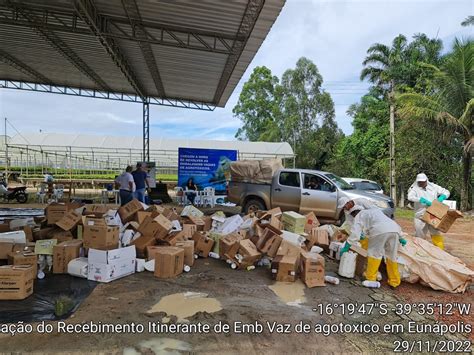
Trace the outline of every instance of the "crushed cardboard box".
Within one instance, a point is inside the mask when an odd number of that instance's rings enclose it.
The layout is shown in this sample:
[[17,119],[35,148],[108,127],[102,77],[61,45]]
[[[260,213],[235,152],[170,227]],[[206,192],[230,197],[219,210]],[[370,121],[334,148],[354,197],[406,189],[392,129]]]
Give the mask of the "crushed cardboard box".
[[425,213],[422,217],[422,220],[433,227],[443,232],[448,232],[450,228],[456,219],[464,217],[461,211],[455,210],[450,210],[448,206],[434,199],[431,206],[426,209]]

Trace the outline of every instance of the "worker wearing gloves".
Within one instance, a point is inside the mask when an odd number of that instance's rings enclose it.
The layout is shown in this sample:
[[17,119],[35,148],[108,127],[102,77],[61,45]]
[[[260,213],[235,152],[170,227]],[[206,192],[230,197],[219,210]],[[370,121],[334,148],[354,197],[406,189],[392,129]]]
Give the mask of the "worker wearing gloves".
[[431,237],[432,243],[444,251],[444,246],[443,237],[440,231],[430,225],[427,224],[423,221],[421,219],[425,212],[427,207],[431,206],[433,200],[437,199],[441,203],[450,196],[450,192],[440,186],[428,181],[427,177],[423,172],[417,175],[416,180],[409,189],[408,194],[408,200],[414,203],[415,214],[414,223],[416,237],[422,238],[427,240]]
[[[343,196],[338,201],[338,209],[343,209],[345,216],[345,221],[351,229],[354,222],[354,218],[349,212],[356,204],[363,209],[368,209],[377,207],[374,203],[368,200],[363,198],[351,199],[349,197]],[[364,238],[360,240],[361,247],[367,250],[368,246],[368,238]]]
[[367,267],[365,275],[367,281],[376,281],[378,270],[384,255],[388,274],[388,284],[393,288],[398,287],[401,281],[398,269],[397,258],[398,244],[406,245],[406,240],[400,237],[401,229],[397,223],[388,217],[379,209],[370,209],[364,210],[361,206],[355,205],[349,212],[354,218],[354,224],[351,233],[340,252],[341,256],[350,249],[350,246],[360,241],[361,236],[367,235],[368,241],[368,252]]

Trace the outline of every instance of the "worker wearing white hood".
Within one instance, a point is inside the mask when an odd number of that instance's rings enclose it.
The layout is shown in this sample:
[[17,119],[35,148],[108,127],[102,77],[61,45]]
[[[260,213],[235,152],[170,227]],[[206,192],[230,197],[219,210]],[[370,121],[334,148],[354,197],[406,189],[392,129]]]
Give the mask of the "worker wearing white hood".
[[444,250],[444,246],[443,237],[440,231],[430,225],[427,224],[423,221],[421,219],[425,212],[427,207],[431,206],[433,200],[437,199],[441,203],[450,196],[450,192],[446,189],[429,181],[427,177],[424,173],[417,174],[416,181],[411,186],[408,191],[408,200],[414,203],[415,215],[414,222],[416,238],[417,237],[429,240],[430,236],[433,244]]
[[401,228],[397,223],[388,217],[379,209],[368,209],[364,210],[361,206],[356,205],[349,211],[354,218],[354,224],[349,237],[340,251],[341,256],[350,249],[352,245],[360,241],[362,237],[366,236],[368,240],[368,249],[367,268],[365,274],[366,280],[371,281],[376,281],[377,273],[383,256],[385,259],[389,285],[394,288],[398,286],[401,281],[397,262],[398,242],[405,246],[406,240],[401,237]]

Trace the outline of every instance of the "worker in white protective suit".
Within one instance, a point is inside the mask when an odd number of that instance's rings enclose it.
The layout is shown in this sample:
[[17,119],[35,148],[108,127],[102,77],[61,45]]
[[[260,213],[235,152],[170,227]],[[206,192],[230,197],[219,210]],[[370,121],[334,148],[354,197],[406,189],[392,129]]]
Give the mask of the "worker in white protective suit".
[[405,245],[407,241],[401,237],[401,227],[394,221],[388,217],[379,209],[368,209],[364,210],[361,206],[356,205],[349,211],[354,218],[354,222],[351,233],[340,252],[341,256],[350,249],[351,245],[356,244],[364,235],[368,240],[368,252],[367,267],[365,275],[366,280],[371,281],[376,281],[377,277],[377,273],[383,256],[385,256],[386,265],[388,277],[388,284],[393,288],[397,287],[401,282],[397,261],[398,243]]
[[444,242],[442,233],[437,229],[421,220],[421,219],[425,212],[427,207],[431,206],[433,200],[437,199],[441,203],[450,196],[450,192],[446,189],[429,181],[427,177],[424,173],[417,174],[416,181],[411,186],[408,191],[408,200],[414,203],[415,214],[414,223],[416,237],[422,238],[427,240],[431,237],[432,243],[444,251]]
[[[345,215],[345,219],[344,224],[347,224],[349,226],[349,230],[351,230],[354,222],[354,217],[348,212],[356,205],[362,208],[362,209],[366,209],[377,208],[376,204],[373,202],[364,198],[360,198],[352,199],[348,197],[344,196],[338,200],[338,209],[343,209]],[[360,242],[362,247],[367,250],[368,244],[368,240],[363,238]]]

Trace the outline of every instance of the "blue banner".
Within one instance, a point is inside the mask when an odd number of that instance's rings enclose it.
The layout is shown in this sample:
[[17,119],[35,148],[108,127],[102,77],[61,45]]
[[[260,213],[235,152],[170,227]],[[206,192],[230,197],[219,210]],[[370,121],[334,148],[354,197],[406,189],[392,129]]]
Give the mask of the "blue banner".
[[226,193],[226,178],[229,179],[230,171],[230,163],[237,160],[237,150],[231,150],[202,149],[192,148],[179,148],[178,153],[178,186],[185,188],[189,180],[192,179],[198,190],[202,190],[206,187],[213,187],[217,193]]

